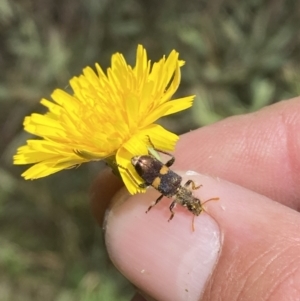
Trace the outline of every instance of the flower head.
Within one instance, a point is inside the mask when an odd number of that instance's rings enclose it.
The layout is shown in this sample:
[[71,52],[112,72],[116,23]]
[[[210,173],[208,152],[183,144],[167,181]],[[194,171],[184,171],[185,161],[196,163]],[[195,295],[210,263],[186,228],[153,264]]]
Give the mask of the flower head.
[[[53,102],[43,98],[40,103],[49,109],[45,115],[34,113],[30,116],[25,117],[24,128],[27,132],[43,138],[38,140],[28,140],[26,145],[20,147],[14,157],[14,164],[35,164],[21,175],[26,179],[34,179],[50,175],[63,169],[70,168],[82,163],[94,160],[105,160],[127,169],[139,183],[140,181],[131,163],[131,158],[136,155],[147,154],[150,146],[149,136],[155,148],[166,150],[173,150],[178,137],[154,122],[161,117],[189,108],[192,104],[193,96],[170,100],[180,83],[180,67],[185,63],[178,59],[179,54],[174,50],[168,56],[153,64],[151,69],[151,63],[147,58],[146,51],[140,44],[137,49],[136,62],[134,68],[127,64],[122,54],[117,53],[112,56],[111,66],[106,73],[96,63],[96,74],[90,67],[86,67],[81,76],[70,79],[70,85],[73,91],[72,95],[60,89],[55,90],[51,96]],[[126,169],[118,168],[122,178],[130,193],[135,193],[142,190],[132,181]]]

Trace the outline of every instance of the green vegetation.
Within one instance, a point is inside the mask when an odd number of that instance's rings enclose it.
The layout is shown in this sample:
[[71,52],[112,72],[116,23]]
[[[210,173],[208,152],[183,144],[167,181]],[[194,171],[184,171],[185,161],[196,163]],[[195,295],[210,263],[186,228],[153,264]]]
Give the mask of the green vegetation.
[[176,0],[158,1],[118,0],[44,1],[16,1],[0,0],[0,6],[1,69],[0,80],[0,290],[0,301],[72,301],[129,300],[133,292],[131,285],[114,269],[105,252],[102,232],[91,216],[88,201],[88,187],[104,164],[100,163],[87,164],[78,169],[64,171],[46,178],[34,181],[25,181],[19,176],[25,167],[12,166],[12,157],[17,147],[23,144],[29,136],[22,129],[23,117],[33,112],[41,112],[39,101],[42,97],[49,98],[51,91],[56,88],[68,88],[68,80],[74,75],[78,75],[84,67],[98,62],[105,68],[109,66],[111,53],[120,52],[133,63],[137,44],[143,44],[154,61],[175,48],[187,64],[182,70],[182,83],[178,95],[197,94],[194,107],[173,117],[167,118],[162,121],[167,128],[179,134],[216,121],[231,115],[251,112],[277,101],[300,95],[300,30],[300,2],[293,0],[264,1],[260,0],[240,1],[182,1]]

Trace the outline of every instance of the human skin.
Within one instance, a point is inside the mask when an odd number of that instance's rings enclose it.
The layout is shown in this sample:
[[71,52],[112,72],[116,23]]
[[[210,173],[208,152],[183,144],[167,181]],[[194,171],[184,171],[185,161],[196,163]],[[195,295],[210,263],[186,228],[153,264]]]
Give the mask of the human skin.
[[[159,195],[153,188],[145,194],[130,196],[122,189],[116,194],[123,184],[107,171],[100,175],[93,185],[91,197],[92,210],[98,222],[102,224],[103,213],[113,198],[105,219],[105,235],[108,252],[115,266],[146,296],[160,301],[195,300],[300,300],[300,195],[300,98],[295,98],[287,101],[283,101],[254,113],[232,117],[181,136],[175,151],[176,161],[172,169],[181,173],[185,180],[192,179],[203,187],[193,193],[203,201],[213,197],[220,197],[219,201],[205,203],[205,212],[195,219],[195,231],[191,231],[192,215],[184,208],[176,206],[174,220],[167,222],[170,215],[168,208],[171,200],[165,198],[146,215],[145,211]],[[135,296],[135,301],[144,300],[142,296]],[[192,170],[200,174],[186,172]]]

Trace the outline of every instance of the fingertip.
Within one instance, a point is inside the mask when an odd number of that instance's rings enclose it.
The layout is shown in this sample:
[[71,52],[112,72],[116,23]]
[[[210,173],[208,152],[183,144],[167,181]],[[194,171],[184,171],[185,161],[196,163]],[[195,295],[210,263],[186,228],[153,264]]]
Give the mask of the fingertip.
[[221,243],[219,227],[214,219],[207,214],[203,214],[195,219],[195,232],[192,231],[192,214],[180,206],[176,207],[174,219],[169,222],[170,212],[168,207],[172,200],[165,198],[146,214],[146,210],[160,194],[150,188],[146,194],[140,194],[129,198],[125,203],[123,199],[113,206],[107,215],[105,239],[109,255],[116,266],[127,278],[145,293],[158,300],[196,300],[200,297],[218,259]]
[[[157,300],[199,300],[204,292],[213,298],[229,298],[234,293],[246,292],[251,301],[258,296],[262,296],[265,291],[272,289],[273,281],[283,281],[286,276],[284,267],[289,266],[291,258],[296,258],[299,253],[299,246],[294,246],[293,242],[299,240],[299,217],[296,212],[271,200],[266,197],[231,183],[190,172],[187,177],[194,180],[198,184],[203,184],[202,188],[194,191],[194,195],[203,201],[219,197],[220,201],[205,203],[205,213],[195,218],[195,232],[191,228],[192,214],[181,206],[177,206],[174,219],[168,223],[170,213],[168,207],[171,201],[165,198],[145,215],[146,210],[159,195],[155,190],[151,189],[145,194],[140,194],[129,198],[119,195],[116,202],[107,215],[105,239],[109,255],[116,267],[133,283],[146,294]],[[256,281],[258,276],[260,286],[253,286],[252,281]],[[274,277],[271,280],[265,270],[270,271]],[[278,290],[277,295],[282,294],[283,290]],[[228,270],[232,274],[228,279]],[[244,279],[250,279],[245,285]],[[210,289],[205,290],[208,284]]]

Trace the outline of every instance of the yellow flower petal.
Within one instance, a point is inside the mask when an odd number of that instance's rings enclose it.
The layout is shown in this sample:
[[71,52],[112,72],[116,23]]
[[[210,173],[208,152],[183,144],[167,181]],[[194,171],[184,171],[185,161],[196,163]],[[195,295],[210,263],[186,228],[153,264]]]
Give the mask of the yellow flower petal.
[[135,193],[142,190],[137,185],[141,180],[136,173],[131,163],[131,158],[136,155],[147,154],[153,143],[156,148],[164,150],[173,150],[178,136],[153,123],[163,116],[175,113],[191,106],[194,96],[190,96],[171,100],[179,85],[181,76],[180,69],[185,62],[179,59],[179,54],[174,50],[168,55],[152,65],[144,48],[138,45],[135,66],[128,65],[122,54],[117,53],[112,56],[110,69],[109,67],[106,72],[96,63],[96,72],[90,67],[85,68],[79,77],[73,77],[69,83],[74,93],[70,94],[57,88],[51,95],[52,101],[43,98],[40,103],[49,110],[46,114],[33,114],[24,119],[24,129],[30,133],[41,138],[40,140],[28,140],[26,145],[19,148],[14,158],[14,164],[35,164],[21,175],[27,179],[43,177],[61,170],[94,160],[105,160],[118,166],[122,178],[130,193]]

